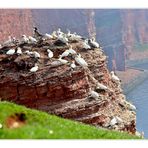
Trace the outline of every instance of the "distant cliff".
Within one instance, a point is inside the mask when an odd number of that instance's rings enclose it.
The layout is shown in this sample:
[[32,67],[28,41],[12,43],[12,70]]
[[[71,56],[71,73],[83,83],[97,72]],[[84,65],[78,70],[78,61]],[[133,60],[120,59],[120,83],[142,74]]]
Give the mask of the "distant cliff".
[[10,35],[12,36],[19,37],[24,34],[28,34],[26,35],[32,34],[32,25],[33,27],[32,15],[31,10],[23,9],[0,9],[0,41],[2,41],[7,40]]

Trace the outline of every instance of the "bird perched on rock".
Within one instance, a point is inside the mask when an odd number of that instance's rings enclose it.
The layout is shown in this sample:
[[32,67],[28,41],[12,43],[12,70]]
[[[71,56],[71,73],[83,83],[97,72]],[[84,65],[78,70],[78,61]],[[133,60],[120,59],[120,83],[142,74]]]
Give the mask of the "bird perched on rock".
[[88,67],[88,65],[86,61],[82,58],[80,54],[75,56],[75,60],[78,64],[84,68]]
[[67,35],[59,34],[57,38],[57,39],[54,44],[58,46],[63,45],[68,45],[68,38],[65,36]]
[[59,61],[63,64],[68,64],[68,61],[64,59],[59,58],[58,61]]
[[90,93],[90,97],[95,98],[93,99],[98,99],[99,98],[99,94],[96,92],[91,90]]
[[82,44],[82,48],[85,49],[91,49],[90,45],[88,44],[88,40],[87,39],[83,41]]
[[32,27],[34,28],[33,31],[33,37],[37,40],[41,40],[43,36],[41,33],[40,34],[37,27]]
[[39,53],[35,51],[33,51],[33,54],[35,58],[40,58],[41,57]]
[[129,110],[136,111],[136,107],[132,104],[126,101],[126,104],[129,109]]
[[33,37],[29,36],[28,39],[29,37],[29,43],[34,44],[38,43],[37,42],[37,40]]
[[30,69],[30,72],[36,72],[39,68],[36,62],[35,66]]
[[111,77],[113,81],[117,81],[120,82],[121,80],[115,75],[114,71],[111,71]]
[[43,40],[53,39],[53,36],[47,33],[43,36]]
[[95,41],[95,38],[90,39],[88,40],[88,44],[93,48],[99,48],[99,44]]
[[73,50],[71,45],[70,44],[69,53],[72,55],[76,55],[77,53],[74,49]]
[[53,56],[53,52],[49,49],[47,49],[49,59],[50,58],[54,57]]
[[17,52],[15,52],[19,55],[23,54],[22,53],[22,49],[19,47],[17,47]]
[[66,57],[69,55],[69,50],[65,50],[59,57],[61,58]]
[[96,86],[96,89],[103,90],[107,90],[108,88],[108,87],[98,82]]
[[120,117],[116,116],[112,118],[109,125],[112,126],[116,125],[117,124],[124,122],[123,121]]
[[73,69],[77,68],[76,67],[75,61],[72,61],[71,65],[69,66]]
[[22,35],[21,41],[20,39],[21,44],[28,43],[29,41],[29,37],[28,39],[26,35]]
[[10,49],[5,53],[8,55],[13,55],[15,53],[15,49]]

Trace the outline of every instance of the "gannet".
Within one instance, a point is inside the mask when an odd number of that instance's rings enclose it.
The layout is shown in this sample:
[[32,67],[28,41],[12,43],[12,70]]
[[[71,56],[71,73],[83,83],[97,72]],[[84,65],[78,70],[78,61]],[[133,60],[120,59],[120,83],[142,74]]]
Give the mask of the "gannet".
[[34,51],[33,52],[35,58],[40,58],[40,54],[38,52]]
[[94,98],[94,99],[98,99],[99,98],[99,94],[98,93],[94,91],[90,91],[90,96]]
[[46,39],[52,39],[53,37],[53,36],[47,33],[46,33],[43,38]]
[[105,90],[109,89],[108,88],[108,87],[98,82],[96,86],[96,89]]
[[76,67],[75,61],[72,61],[71,65],[70,65],[72,69],[75,69]]
[[99,45],[96,41],[95,43],[95,38],[90,39],[88,40],[88,44],[93,48],[99,48]]
[[111,71],[111,76],[112,80],[116,81],[120,81],[120,79],[115,75],[114,71]]
[[66,57],[69,55],[69,50],[65,50],[59,57],[61,58]]
[[28,43],[29,41],[29,39],[25,36],[27,35],[22,35],[21,42],[22,43]]
[[131,110],[135,111],[136,109],[136,107],[132,104],[126,101],[127,107]]
[[73,55],[76,54],[77,54],[75,50],[71,48],[73,47],[70,45],[69,52],[69,53]]
[[69,62],[67,60],[59,58],[58,61],[59,61],[63,64],[67,64]]
[[47,49],[49,59],[50,58],[54,57],[53,56],[53,52],[49,49]]
[[33,31],[33,36],[35,39],[40,40],[43,36],[41,33],[40,34],[37,27],[32,27],[34,28]]
[[34,38],[30,36],[27,38],[29,38],[29,42],[33,44],[38,42],[37,41],[35,38]]
[[83,49],[91,49],[90,45],[88,45],[88,41],[86,40],[84,40],[83,44],[82,42]]
[[81,66],[85,68],[88,66],[87,62],[82,58],[81,57],[80,53],[79,55],[76,55],[75,57],[75,61]]
[[123,121],[120,117],[116,116],[112,118],[110,122],[110,126],[113,126],[117,124],[124,122]]
[[22,53],[22,49],[19,47],[17,47],[17,52],[15,52],[19,55],[23,54]]
[[37,64],[35,64],[35,66],[30,69],[30,72],[36,72],[38,69],[39,68]]
[[11,49],[7,51],[6,54],[9,55],[13,55],[15,53],[15,49]]

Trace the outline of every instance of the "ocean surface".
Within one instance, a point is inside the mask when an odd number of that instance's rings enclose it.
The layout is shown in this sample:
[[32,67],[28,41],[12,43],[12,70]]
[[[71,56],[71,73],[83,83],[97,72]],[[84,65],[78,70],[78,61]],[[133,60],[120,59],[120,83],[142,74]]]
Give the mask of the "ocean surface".
[[[142,131],[144,131],[144,137],[147,138],[148,138],[148,80],[146,80],[138,86],[133,90],[127,94],[127,100],[131,102],[137,107],[137,112],[136,110],[137,115],[137,119],[136,124],[137,130],[141,132]],[[148,70],[148,63],[146,64],[145,64],[139,65],[141,64],[134,66],[134,67],[142,69]]]

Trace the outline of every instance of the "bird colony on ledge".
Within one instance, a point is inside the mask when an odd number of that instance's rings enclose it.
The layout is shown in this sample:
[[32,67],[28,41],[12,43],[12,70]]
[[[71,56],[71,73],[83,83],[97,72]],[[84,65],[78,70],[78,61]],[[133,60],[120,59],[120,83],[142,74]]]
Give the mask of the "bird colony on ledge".
[[[24,60],[23,64],[17,65],[18,71],[30,73],[33,75],[42,68],[44,63],[45,67],[46,65],[50,65],[53,67],[57,67],[62,65],[66,65],[70,67],[71,71],[74,71],[77,67],[81,67],[87,70],[89,65],[79,52],[80,51],[99,50],[103,53],[103,51],[99,44],[95,40],[95,38],[88,39],[81,36],[76,33],[71,33],[68,29],[67,33],[62,32],[60,28],[56,31],[55,32],[54,30],[52,34],[45,33],[44,35],[40,33],[36,27],[34,27],[33,32],[33,36],[29,36],[23,35],[19,40],[14,37],[9,36],[9,39],[3,43],[0,44],[0,55],[4,55],[5,57],[3,58],[9,59],[11,62],[11,58],[14,59],[19,59],[19,58]],[[112,90],[103,84],[100,83],[96,80],[93,81],[97,81],[95,89],[90,88],[89,93],[89,97],[95,100],[100,98],[99,91],[112,91]],[[110,124],[107,125],[109,128],[123,122],[121,118],[117,116],[115,116],[110,120]],[[116,76],[114,72],[111,72],[111,78],[113,82],[117,84],[117,88],[119,86],[120,88],[120,79]],[[135,111],[136,109],[137,108],[133,105],[124,100],[123,100],[126,105],[131,111]],[[28,64],[29,63],[24,64],[26,62],[25,59],[27,59],[29,58],[31,62]],[[77,44],[75,43],[79,43],[79,48],[77,48]]]

